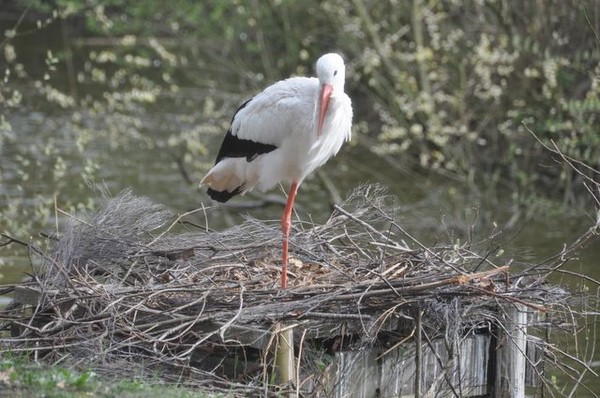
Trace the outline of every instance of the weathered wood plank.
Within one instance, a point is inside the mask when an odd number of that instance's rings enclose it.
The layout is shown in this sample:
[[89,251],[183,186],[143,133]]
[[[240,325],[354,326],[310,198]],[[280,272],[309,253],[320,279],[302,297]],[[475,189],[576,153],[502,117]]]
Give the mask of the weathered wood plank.
[[505,304],[500,307],[503,312],[502,322],[499,328],[499,333],[498,344],[496,352],[496,370],[494,386],[492,394],[493,398],[525,398],[526,351],[526,343],[528,312],[526,307],[520,304]]
[[[416,375],[415,346],[414,342],[409,342],[394,349],[381,358],[382,349],[369,349],[337,353],[333,370],[335,377],[330,381],[329,396],[337,397],[370,398],[377,396],[388,397],[416,397],[414,380]],[[492,339],[489,334],[476,334],[461,339],[457,352],[450,356],[443,340],[433,341],[433,350],[429,347],[423,350],[423,365],[422,396],[454,396],[455,391],[463,397],[481,396],[487,394],[487,362],[489,358],[489,350]]]

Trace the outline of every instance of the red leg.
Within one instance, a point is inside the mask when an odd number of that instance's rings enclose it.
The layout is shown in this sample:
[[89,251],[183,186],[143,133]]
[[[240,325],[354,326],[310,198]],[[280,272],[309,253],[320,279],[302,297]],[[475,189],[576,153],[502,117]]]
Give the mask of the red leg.
[[281,219],[281,228],[284,235],[283,240],[282,268],[281,281],[281,286],[284,290],[287,286],[287,277],[288,255],[288,243],[289,235],[291,224],[291,216],[296,195],[298,187],[298,182],[293,182],[290,187],[287,201],[285,209]]

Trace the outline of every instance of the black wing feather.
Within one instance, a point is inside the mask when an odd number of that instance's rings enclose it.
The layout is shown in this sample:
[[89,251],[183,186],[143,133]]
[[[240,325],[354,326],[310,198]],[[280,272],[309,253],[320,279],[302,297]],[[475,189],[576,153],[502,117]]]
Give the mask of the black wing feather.
[[207,192],[210,198],[217,201],[222,203],[226,202],[234,196],[242,192],[243,188],[243,184],[242,186],[236,188],[234,191],[230,192],[226,190],[222,191],[217,191],[211,188],[208,188]]
[[[232,134],[230,127],[224,138],[217,156],[215,165],[225,158],[234,158],[245,157],[249,163],[261,154],[268,153],[278,148],[277,146],[270,144],[266,144],[250,140],[242,139]],[[209,187],[206,193],[214,200],[224,203],[244,190],[244,184],[230,192],[226,190],[222,191],[217,191]],[[235,119],[235,115],[251,101],[251,99],[243,103],[236,111],[232,119]]]
[[[259,155],[270,152],[278,148],[277,146],[270,144],[266,144],[250,140],[240,138],[232,134],[231,127],[225,135],[215,162],[215,164],[225,158],[232,158],[245,157],[249,163]],[[238,112],[246,106],[252,99],[250,99],[243,103],[237,110],[232,118],[232,122]]]
[[216,164],[225,158],[234,158],[245,157],[248,162],[252,161],[259,155],[270,152],[278,148],[276,146],[271,144],[267,144],[239,138],[232,133],[230,128],[225,136],[215,162]]

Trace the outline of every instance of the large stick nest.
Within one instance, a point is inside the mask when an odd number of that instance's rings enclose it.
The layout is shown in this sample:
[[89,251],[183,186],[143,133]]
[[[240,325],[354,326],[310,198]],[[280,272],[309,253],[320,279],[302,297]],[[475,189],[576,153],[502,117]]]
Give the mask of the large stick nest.
[[[339,336],[353,336],[353,344],[372,345],[386,332],[399,339],[413,330],[416,311],[423,313],[422,323],[433,336],[486,328],[498,318],[499,303],[516,303],[543,311],[564,301],[566,293],[535,278],[510,276],[508,265],[491,262],[490,241],[474,245],[425,247],[405,232],[394,215],[393,201],[378,188],[364,187],[336,208],[323,226],[295,220],[291,236],[290,282],[287,290],[279,289],[281,238],[278,223],[252,220],[222,232],[209,231],[190,222],[197,214],[176,217],[163,207],[125,191],[109,201],[96,213],[71,217],[52,252],[43,255],[41,272],[20,288],[39,293],[35,302],[22,301],[4,311],[2,318],[12,327],[13,338],[4,339],[5,348],[34,352],[51,362],[69,360],[92,366],[130,370],[159,364],[172,371],[162,373],[185,383],[218,385],[231,392],[234,385],[215,369],[225,365],[207,359],[246,345],[267,351],[276,328],[294,325],[304,341],[327,341]],[[247,371],[244,384],[234,384],[242,391],[252,390],[250,380],[260,381],[260,372]]]

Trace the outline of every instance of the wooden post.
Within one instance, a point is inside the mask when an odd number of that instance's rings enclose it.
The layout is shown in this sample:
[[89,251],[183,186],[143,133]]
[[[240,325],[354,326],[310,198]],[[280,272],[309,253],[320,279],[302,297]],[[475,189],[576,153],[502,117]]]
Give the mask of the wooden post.
[[[296,385],[295,377],[296,373],[295,364],[293,331],[292,327],[282,330],[277,333],[278,341],[276,355],[276,365],[279,384],[284,385],[289,384]],[[277,327],[281,327],[280,323]]]
[[414,398],[421,398],[421,383],[423,376],[422,374],[423,370],[423,364],[422,341],[422,313],[420,308],[417,311],[416,327],[415,348],[416,348],[415,355],[415,369],[414,392],[415,390]]
[[496,373],[494,376],[494,386],[492,394],[492,398],[525,398],[525,371],[527,363],[526,352],[527,318],[527,311],[526,307],[520,304],[507,304],[500,307],[504,314],[503,324],[498,329],[499,331],[497,340],[495,369]]

